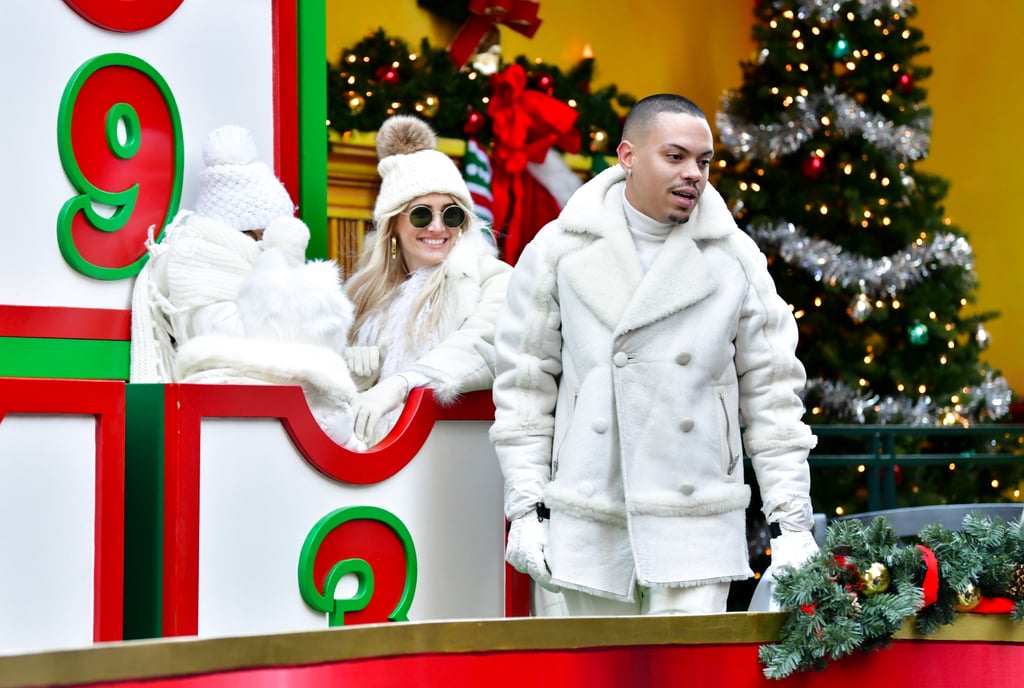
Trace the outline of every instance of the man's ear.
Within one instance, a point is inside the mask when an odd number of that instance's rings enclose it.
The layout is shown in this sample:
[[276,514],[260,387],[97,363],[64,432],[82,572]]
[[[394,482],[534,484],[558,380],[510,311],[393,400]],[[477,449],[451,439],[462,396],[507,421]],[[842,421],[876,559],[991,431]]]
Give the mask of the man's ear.
[[616,149],[619,165],[628,172],[632,166],[634,150],[633,144],[627,140],[622,140]]

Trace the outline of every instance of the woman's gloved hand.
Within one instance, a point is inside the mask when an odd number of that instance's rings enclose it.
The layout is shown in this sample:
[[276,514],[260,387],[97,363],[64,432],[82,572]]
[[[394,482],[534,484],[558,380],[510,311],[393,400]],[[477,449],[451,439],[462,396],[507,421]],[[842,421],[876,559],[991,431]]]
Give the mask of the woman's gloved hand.
[[394,375],[382,380],[372,387],[364,392],[357,394],[352,401],[352,409],[354,417],[354,423],[353,432],[358,439],[369,444],[376,424],[382,417],[401,406],[406,400],[409,389],[408,383],[405,378],[400,375]]
[[378,346],[350,346],[345,349],[345,359],[351,374],[358,377],[366,378],[375,376],[380,368],[380,351]]

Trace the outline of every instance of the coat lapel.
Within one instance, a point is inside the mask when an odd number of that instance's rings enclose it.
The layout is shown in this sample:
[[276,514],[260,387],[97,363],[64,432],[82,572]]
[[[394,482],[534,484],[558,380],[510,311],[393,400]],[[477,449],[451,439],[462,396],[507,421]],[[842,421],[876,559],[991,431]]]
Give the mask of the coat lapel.
[[560,262],[564,277],[580,299],[609,330],[614,330],[643,277],[636,250],[631,237],[624,229],[624,214],[621,185],[624,175],[617,165],[602,172],[570,199],[565,212],[565,229],[572,234],[589,236],[589,241],[579,250],[570,253]]
[[622,171],[616,166],[603,172],[571,199],[567,207],[565,227],[569,232],[591,235],[593,239],[581,249],[566,256],[562,262],[563,275],[582,301],[608,329],[620,334],[648,325],[701,301],[717,289],[717,280],[698,243],[722,238],[738,230],[723,199],[709,183],[690,221],[672,232],[647,274],[642,272],[633,241],[625,225],[621,193]]
[[717,281],[704,256],[683,225],[672,232],[648,272],[641,281],[615,329],[620,334],[646,326],[694,304],[711,295],[717,287]]

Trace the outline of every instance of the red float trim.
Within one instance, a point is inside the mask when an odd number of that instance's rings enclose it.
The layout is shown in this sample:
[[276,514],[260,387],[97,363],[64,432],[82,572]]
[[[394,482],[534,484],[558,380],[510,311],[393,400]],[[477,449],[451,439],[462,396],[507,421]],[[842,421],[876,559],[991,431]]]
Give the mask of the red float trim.
[[131,311],[114,309],[11,305],[0,304],[0,337],[83,339],[96,340],[129,341]]
[[297,206],[299,201],[299,143],[298,50],[297,5],[302,0],[273,0],[272,6],[273,22],[273,45],[272,63],[273,67],[274,156],[275,171]]
[[915,634],[912,621],[905,624],[889,647],[871,653],[859,653],[831,662],[822,672],[805,672],[780,681],[766,679],[757,658],[759,644],[777,642],[784,614],[733,614],[698,616],[491,620],[373,624],[321,631],[239,637],[146,642],[0,658],[0,688],[31,685],[113,687],[150,685],[165,688],[228,688],[257,685],[269,688],[293,686],[357,686],[361,688],[381,688],[412,684],[426,688],[474,688],[481,685],[514,688],[535,682],[558,686],[727,686],[731,688],[767,688],[781,686],[824,688],[892,683],[892,677],[914,678],[913,684],[938,688],[1016,685],[1024,668],[1024,629],[1004,618],[968,615],[930,637]]
[[61,414],[96,415],[96,466],[94,544],[94,605],[93,636],[95,642],[120,640],[123,636],[122,614],[123,610],[125,458],[124,453],[125,418],[125,383],[117,381],[67,380],[0,378],[0,423],[8,413],[54,415]]

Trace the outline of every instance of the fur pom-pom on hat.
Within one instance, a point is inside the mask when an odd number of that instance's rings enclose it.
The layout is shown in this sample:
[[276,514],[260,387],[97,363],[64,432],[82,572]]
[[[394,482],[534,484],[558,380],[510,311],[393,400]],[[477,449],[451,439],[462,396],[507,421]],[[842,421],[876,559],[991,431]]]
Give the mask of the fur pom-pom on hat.
[[396,154],[409,154],[424,150],[437,149],[437,136],[427,124],[414,116],[406,115],[397,115],[386,120],[379,130],[376,140],[377,155],[380,160]]
[[381,185],[374,208],[374,221],[379,224],[384,218],[404,209],[410,200],[433,193],[450,194],[471,211],[474,207],[469,190],[459,169],[447,155],[437,150],[437,136],[427,123],[411,115],[396,115],[385,121],[377,134],[376,147],[379,159],[378,170],[381,177]]
[[245,128],[235,125],[225,125],[207,134],[202,151],[204,169],[200,172],[199,191],[195,208],[196,214],[220,220],[240,231],[265,229],[275,218],[294,215],[295,207],[288,192],[269,167],[258,159],[257,148],[250,132]]

